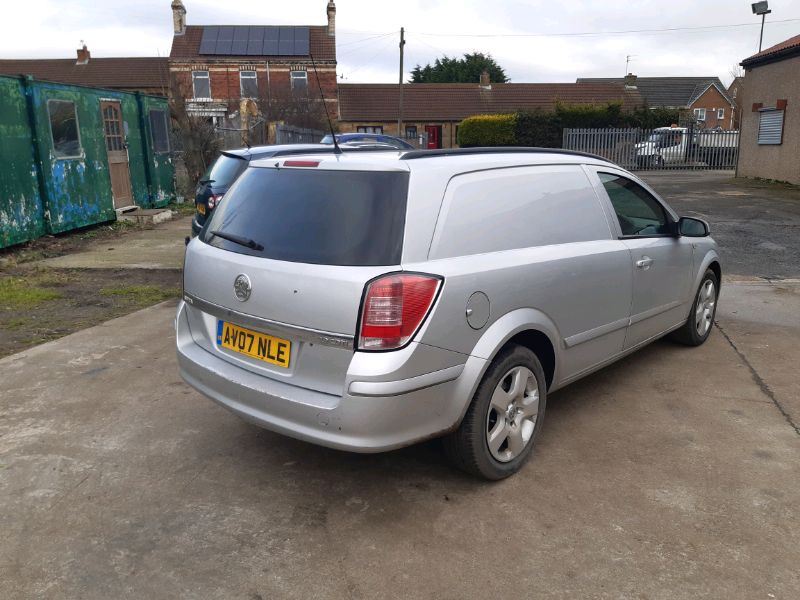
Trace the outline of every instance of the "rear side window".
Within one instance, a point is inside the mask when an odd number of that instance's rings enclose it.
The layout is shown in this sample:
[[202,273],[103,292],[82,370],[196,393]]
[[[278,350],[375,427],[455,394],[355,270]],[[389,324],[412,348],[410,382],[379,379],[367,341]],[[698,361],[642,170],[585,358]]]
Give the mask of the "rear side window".
[[612,238],[608,222],[590,181],[580,166],[544,166],[504,169],[465,174],[455,177],[447,186],[429,257],[433,259],[556,244],[606,239]]
[[217,159],[207,170],[202,180],[212,182],[216,187],[225,186],[230,186],[244,169],[247,167],[248,161],[242,158],[222,154]]
[[[204,242],[234,252],[290,262],[353,266],[383,266],[400,264],[408,185],[408,172],[345,171],[287,168],[250,168],[243,173],[216,209],[201,235]],[[264,248],[258,250],[211,234],[212,230],[250,240]]]

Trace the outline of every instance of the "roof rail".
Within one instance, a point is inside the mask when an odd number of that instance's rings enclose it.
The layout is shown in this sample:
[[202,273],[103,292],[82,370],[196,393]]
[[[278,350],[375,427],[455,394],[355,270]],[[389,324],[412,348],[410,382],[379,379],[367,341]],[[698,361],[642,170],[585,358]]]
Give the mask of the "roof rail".
[[[306,154],[330,154],[335,153],[333,145],[320,145],[320,148],[290,149],[281,150],[274,153],[269,157],[279,157]],[[372,146],[350,147],[343,144],[340,147],[343,153],[347,153],[354,152],[358,153],[365,152],[384,152],[389,151],[402,152],[401,149],[385,146]]]
[[544,153],[563,154],[591,158],[606,162],[613,162],[608,159],[594,154],[584,152],[554,148],[526,147],[472,147],[468,148],[433,149],[415,150],[411,150],[402,154],[400,160],[410,160],[424,158],[480,154],[517,154]]

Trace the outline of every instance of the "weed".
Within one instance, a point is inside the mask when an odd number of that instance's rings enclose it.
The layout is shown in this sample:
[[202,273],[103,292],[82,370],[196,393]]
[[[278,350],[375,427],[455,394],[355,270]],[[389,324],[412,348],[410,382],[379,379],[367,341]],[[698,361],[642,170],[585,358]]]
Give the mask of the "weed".
[[35,307],[45,302],[61,298],[61,294],[57,292],[33,286],[32,284],[23,278],[9,277],[0,279],[0,307],[15,309],[23,309]]
[[130,285],[100,289],[100,295],[108,297],[120,297],[124,298],[134,305],[145,306],[155,304],[169,299],[179,297],[179,289],[165,289],[157,286],[145,285]]

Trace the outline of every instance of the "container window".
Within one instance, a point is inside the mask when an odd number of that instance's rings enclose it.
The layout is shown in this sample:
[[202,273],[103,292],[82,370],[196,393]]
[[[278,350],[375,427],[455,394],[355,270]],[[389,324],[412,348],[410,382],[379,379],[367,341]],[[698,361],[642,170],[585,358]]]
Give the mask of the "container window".
[[153,109],[149,111],[149,116],[152,144],[153,153],[166,153],[170,151],[169,134],[166,111],[161,109]]
[[48,109],[53,150],[56,158],[69,158],[80,157],[82,153],[79,131],[79,127],[76,110],[75,103],[71,101],[55,100],[49,100],[47,104]]

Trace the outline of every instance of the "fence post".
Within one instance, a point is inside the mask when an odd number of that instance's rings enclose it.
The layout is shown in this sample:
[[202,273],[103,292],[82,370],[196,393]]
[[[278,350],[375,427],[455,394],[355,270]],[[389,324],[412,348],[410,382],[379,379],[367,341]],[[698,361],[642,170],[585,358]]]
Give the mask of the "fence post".
[[33,95],[35,82],[31,75],[20,76],[26,103],[29,125],[31,132],[33,151],[33,158],[35,165],[37,183],[41,200],[41,209],[42,213],[40,216],[46,233],[52,233],[51,225],[49,215],[49,210],[50,200],[44,178],[41,143],[41,139],[42,133],[36,113]]

